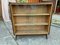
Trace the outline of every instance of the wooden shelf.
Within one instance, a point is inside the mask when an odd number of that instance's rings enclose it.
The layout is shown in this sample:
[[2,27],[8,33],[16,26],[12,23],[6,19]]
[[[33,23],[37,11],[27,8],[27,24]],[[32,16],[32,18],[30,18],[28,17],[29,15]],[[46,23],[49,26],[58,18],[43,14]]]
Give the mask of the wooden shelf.
[[[13,31],[16,36],[19,35],[31,35],[29,34],[34,35],[40,34],[38,35],[42,34],[46,35],[45,34],[47,35],[49,32],[50,34],[50,26],[51,22],[50,24],[51,20],[51,17],[50,19],[52,12],[53,7],[52,9],[53,4],[52,6],[53,3],[51,2],[43,2],[41,3],[10,3],[10,5],[11,11],[10,9],[11,13],[12,21],[13,28],[14,30]],[[25,16],[27,17],[24,17]],[[32,16],[33,16],[33,17],[32,18]]]
[[33,34],[31,35],[43,34],[48,34],[48,31],[44,30],[42,30],[36,31],[38,30],[32,31],[25,31],[21,30],[23,31],[17,30],[15,35],[28,35]]
[[48,5],[49,3],[49,5],[54,3],[50,2],[43,2],[41,3],[9,3],[12,5]]
[[13,16],[47,16],[51,14],[48,13],[44,13],[40,14],[13,14]]
[[48,23],[29,23],[31,24],[28,23],[26,24],[15,24],[15,26],[28,26],[39,25],[48,25]]

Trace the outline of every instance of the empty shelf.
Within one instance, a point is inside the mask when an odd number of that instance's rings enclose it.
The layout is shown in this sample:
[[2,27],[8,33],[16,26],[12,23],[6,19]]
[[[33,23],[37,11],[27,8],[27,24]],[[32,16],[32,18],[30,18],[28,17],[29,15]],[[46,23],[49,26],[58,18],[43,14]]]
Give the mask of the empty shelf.
[[15,26],[28,26],[39,25],[48,25],[48,23],[28,23],[26,24],[15,24]]
[[13,14],[13,16],[42,16],[51,15],[48,13],[45,13],[41,14]]
[[14,34],[17,35],[28,35],[33,34],[31,35],[37,34],[35,35],[40,34],[48,34],[48,31],[44,30],[35,31],[37,30],[33,31],[20,31],[16,30],[18,31]]

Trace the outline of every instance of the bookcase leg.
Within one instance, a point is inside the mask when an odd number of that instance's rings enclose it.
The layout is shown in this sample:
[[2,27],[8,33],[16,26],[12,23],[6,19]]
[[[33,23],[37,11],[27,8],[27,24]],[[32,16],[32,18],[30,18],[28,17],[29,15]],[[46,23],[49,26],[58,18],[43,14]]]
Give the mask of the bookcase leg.
[[46,33],[46,39],[48,39],[48,35]]
[[49,31],[48,36],[50,33]]
[[17,36],[15,36],[15,40],[17,40]]

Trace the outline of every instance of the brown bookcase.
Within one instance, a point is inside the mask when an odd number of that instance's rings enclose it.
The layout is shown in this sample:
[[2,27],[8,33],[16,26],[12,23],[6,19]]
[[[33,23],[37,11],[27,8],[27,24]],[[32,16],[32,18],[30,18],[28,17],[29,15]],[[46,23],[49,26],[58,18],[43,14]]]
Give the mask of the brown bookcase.
[[46,39],[47,37],[47,36],[50,32],[50,26],[52,13],[52,8],[53,4],[50,2],[43,2],[41,3],[30,3],[32,4],[28,3],[10,3],[11,11],[12,22],[13,30],[14,34],[16,37],[20,35],[46,35]]

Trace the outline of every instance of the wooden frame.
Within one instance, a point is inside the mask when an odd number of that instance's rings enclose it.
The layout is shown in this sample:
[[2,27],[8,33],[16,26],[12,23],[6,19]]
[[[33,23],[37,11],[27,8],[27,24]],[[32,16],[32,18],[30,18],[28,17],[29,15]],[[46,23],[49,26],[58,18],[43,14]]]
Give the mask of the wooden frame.
[[[12,22],[13,29],[14,35],[18,36],[19,35],[37,35],[35,34],[42,35],[40,34],[45,35],[46,35],[46,39],[47,37],[47,36],[50,32],[50,26],[51,22],[52,12],[53,4],[50,2],[46,3],[48,2],[43,3],[45,2],[41,3],[33,3],[29,4],[25,3],[22,4],[18,3],[10,3],[11,10]],[[33,5],[34,7],[35,8],[32,7]],[[44,11],[43,12],[43,10],[44,10]]]

